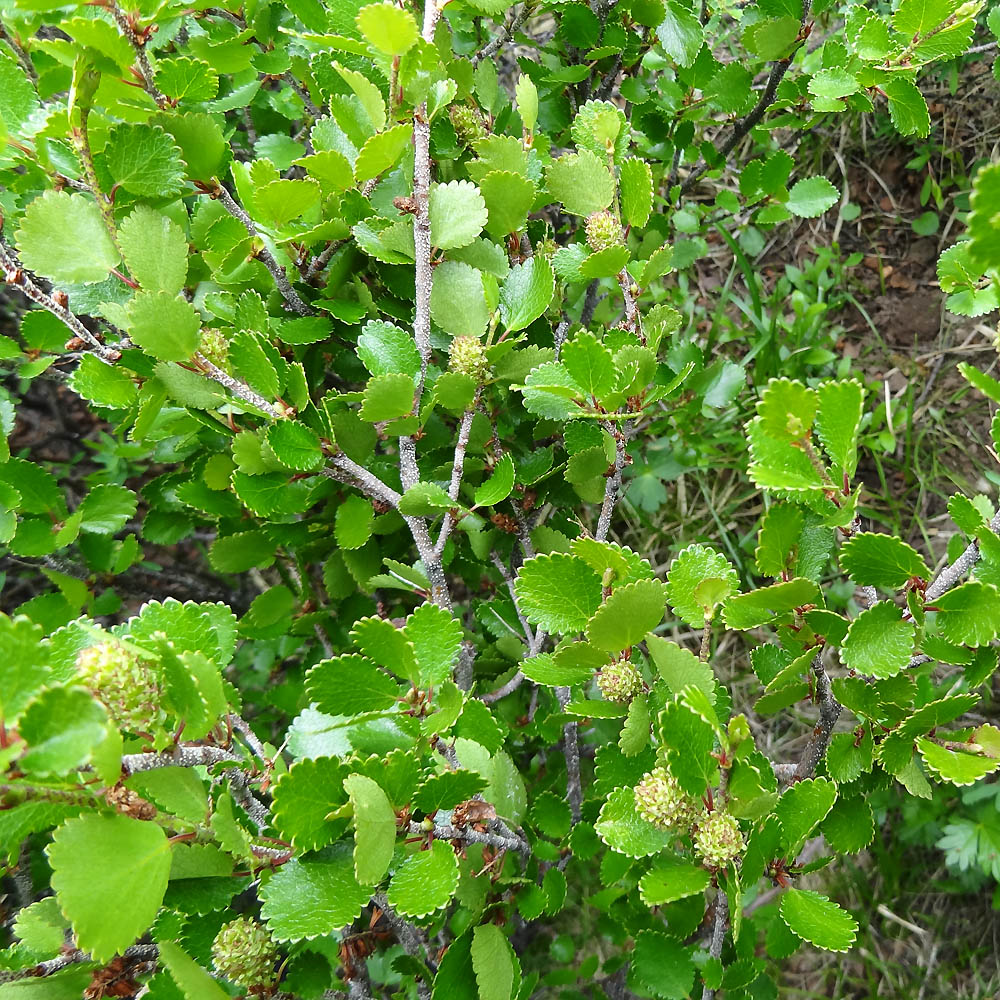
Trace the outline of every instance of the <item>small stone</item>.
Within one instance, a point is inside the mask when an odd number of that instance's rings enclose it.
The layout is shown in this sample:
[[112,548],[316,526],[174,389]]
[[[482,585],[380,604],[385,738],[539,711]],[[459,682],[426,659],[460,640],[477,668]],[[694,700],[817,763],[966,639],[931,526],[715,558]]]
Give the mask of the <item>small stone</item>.
[[665,830],[670,829],[685,833],[697,815],[698,807],[694,800],[684,792],[675,778],[664,767],[660,766],[647,773],[634,789],[636,806],[639,815],[648,822],[660,829]]
[[742,854],[746,846],[737,820],[731,814],[718,810],[703,814],[698,821],[697,829],[694,835],[694,847],[706,865],[716,869],[725,867]]

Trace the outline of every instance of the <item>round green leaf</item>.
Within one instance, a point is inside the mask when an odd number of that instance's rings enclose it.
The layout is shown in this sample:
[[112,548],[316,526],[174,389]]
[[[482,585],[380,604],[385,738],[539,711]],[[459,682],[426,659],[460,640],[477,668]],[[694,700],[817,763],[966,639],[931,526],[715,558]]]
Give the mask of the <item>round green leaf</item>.
[[271,424],[267,430],[267,442],[279,462],[285,467],[301,471],[315,471],[323,465],[324,459],[320,441],[316,433],[304,424],[296,421],[286,420]]
[[362,8],[356,18],[357,25],[364,37],[377,49],[384,54],[392,56],[403,55],[414,45],[418,37],[418,28],[411,13],[386,0],[381,3],[371,4]]
[[478,187],[468,181],[462,180],[433,186],[430,191],[428,209],[430,221],[432,245],[442,249],[452,249],[467,246],[480,234],[488,219],[486,204]]
[[[680,552],[671,565],[667,575],[666,600],[676,614],[685,622],[695,628],[703,627],[707,616],[714,613],[714,606],[738,590],[739,578],[736,571],[724,556],[707,546],[693,543]],[[699,589],[707,581],[718,581],[719,586],[711,589],[711,593]]]
[[636,808],[634,790],[631,786],[613,789],[601,809],[595,828],[600,839],[615,852],[636,858],[657,854],[675,839],[676,832],[658,829],[639,815]]
[[130,303],[128,312],[130,337],[145,352],[160,361],[187,361],[199,347],[201,326],[200,317],[192,304],[179,296],[163,291],[138,293]]
[[809,890],[788,889],[781,899],[779,910],[781,917],[793,933],[820,948],[831,951],[846,952],[854,942],[858,928],[857,921],[837,904],[821,894]]
[[602,590],[600,577],[581,559],[561,553],[536,557],[524,563],[515,584],[515,591],[523,613],[530,623],[540,625],[545,631],[564,634],[582,631],[591,617],[601,604]]
[[864,611],[852,622],[841,650],[841,660],[845,666],[860,673],[882,678],[890,677],[899,673],[908,663],[913,654],[915,630],[913,623],[902,619],[903,610],[891,602],[880,602]]
[[632,955],[631,970],[635,978],[656,997],[665,1000],[683,1000],[690,995],[694,979],[695,967],[689,950],[678,940],[658,931],[644,930],[637,935]]
[[181,158],[181,151],[170,135],[158,125],[124,123],[116,126],[111,130],[104,155],[108,169],[116,184],[133,194],[145,197],[166,197],[179,194],[184,185],[185,165]]
[[441,909],[449,903],[458,885],[459,874],[458,861],[452,848],[442,841],[434,841],[430,849],[410,855],[397,870],[393,876],[387,892],[388,903],[401,915],[409,917],[422,917]]
[[617,588],[598,610],[587,625],[586,636],[591,645],[610,653],[616,653],[629,648],[644,638],[647,632],[653,631],[662,621],[665,608],[665,585],[656,580],[645,580]]
[[841,195],[828,178],[817,176],[800,180],[791,188],[785,207],[798,217],[813,218],[820,216],[835,204]]
[[53,871],[52,882],[60,907],[72,926],[80,948],[90,952],[95,960],[105,963],[128,947],[151,926],[157,915],[166,889],[171,863],[170,846],[165,832],[160,826],[121,815],[108,816],[89,814],[68,821],[56,831],[47,852]]
[[119,255],[108,233],[96,203],[85,195],[72,195],[66,192],[46,191],[42,196],[33,200],[28,206],[15,237],[23,263],[34,272],[57,283],[89,284],[106,280],[110,269],[119,264]]

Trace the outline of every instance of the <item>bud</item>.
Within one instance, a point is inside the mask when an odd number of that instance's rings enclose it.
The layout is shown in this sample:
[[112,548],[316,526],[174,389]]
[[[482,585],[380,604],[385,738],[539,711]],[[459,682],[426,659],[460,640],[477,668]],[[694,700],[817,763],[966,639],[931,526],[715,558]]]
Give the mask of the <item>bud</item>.
[[466,146],[471,146],[477,141],[487,136],[486,126],[482,116],[478,110],[465,104],[455,104],[450,107],[449,115],[457,136],[460,143]]
[[76,662],[79,682],[90,690],[106,707],[111,717],[118,726],[131,732],[149,732],[163,721],[163,713],[159,705],[160,695],[153,665],[114,640],[109,640],[81,651]]
[[450,370],[469,375],[482,382],[489,373],[489,364],[486,357],[485,347],[479,339],[473,336],[462,335],[454,337],[451,344],[449,354],[450,361],[449,366]]
[[686,794],[675,779],[664,767],[660,766],[645,775],[634,790],[637,811],[642,818],[660,829],[672,829],[682,832],[687,830],[697,815],[697,807],[693,799]]
[[586,236],[587,242],[591,249],[596,252],[624,243],[623,231],[619,221],[613,214],[607,211],[599,211],[589,216],[586,223]]
[[723,868],[742,854],[746,846],[737,820],[729,813],[716,810],[705,814],[698,820],[698,827],[694,835],[694,846],[696,851],[707,865],[713,868]]
[[642,693],[643,687],[642,675],[630,661],[621,661],[606,665],[597,675],[597,684],[604,698],[609,701],[616,702],[629,702],[635,697]]
[[199,352],[210,362],[224,371],[228,371],[228,341],[222,332],[216,328],[207,328],[202,331],[199,347]]
[[220,929],[212,944],[212,959],[215,970],[227,981],[249,991],[262,992],[261,987],[266,989],[274,984],[275,978],[274,968],[279,956],[270,934],[265,927],[253,919],[242,917],[227,924]]

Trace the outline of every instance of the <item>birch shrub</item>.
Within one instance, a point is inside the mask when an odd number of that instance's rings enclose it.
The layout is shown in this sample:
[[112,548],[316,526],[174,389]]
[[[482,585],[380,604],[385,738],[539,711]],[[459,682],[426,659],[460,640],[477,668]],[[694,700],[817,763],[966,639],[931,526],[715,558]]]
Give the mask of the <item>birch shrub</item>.
[[[855,917],[801,878],[872,841],[871,790],[930,797],[938,784],[969,785],[1000,767],[1000,729],[971,721],[995,671],[1000,620],[1000,524],[988,497],[954,497],[951,563],[863,526],[857,471],[866,392],[858,379],[774,380],[756,387],[747,476],[764,497],[753,579],[742,579],[720,550],[694,542],[665,571],[612,539],[628,465],[643,462],[655,418],[712,404],[723,361],[701,345],[684,316],[685,272],[715,226],[746,247],[775,225],[831,210],[840,191],[791,155],[799,132],[877,110],[904,135],[926,135],[932,125],[915,77],[971,45],[979,4],[905,0],[892,12],[788,0],[691,8],[683,0],[506,5],[496,0],[457,0],[441,8],[312,0],[220,6],[25,3],[0,5],[1,259],[18,329],[0,342],[9,376],[0,421],[10,436],[22,392],[38,379],[60,379],[101,421],[94,457],[57,465],[11,438],[0,458],[0,534],[10,580],[34,579],[35,595],[0,620],[0,843],[9,891],[0,998],[402,997],[497,1000],[547,996],[776,997],[775,965],[802,945],[846,952],[859,930]],[[995,173],[984,172],[964,249],[975,294],[997,265]],[[736,705],[713,660],[724,633],[744,636],[753,697]],[[211,574],[231,587],[230,606],[197,591]],[[973,386],[1000,402],[1000,383],[967,368]],[[781,729],[788,752],[771,760],[767,732]]]

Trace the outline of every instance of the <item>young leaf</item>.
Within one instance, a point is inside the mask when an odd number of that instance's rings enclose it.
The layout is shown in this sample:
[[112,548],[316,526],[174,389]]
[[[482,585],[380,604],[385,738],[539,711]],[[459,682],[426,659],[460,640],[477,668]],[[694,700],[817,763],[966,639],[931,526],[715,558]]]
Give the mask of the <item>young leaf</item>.
[[474,506],[478,507],[495,505],[508,497],[513,489],[515,478],[515,470],[513,461],[509,453],[505,453],[496,465],[489,479],[476,489],[474,496]]
[[188,247],[183,231],[173,220],[144,205],[136,207],[119,228],[118,237],[125,262],[132,276],[147,291],[162,292],[175,297],[184,287],[188,264]]
[[815,426],[816,434],[830,458],[849,477],[853,475],[857,466],[857,454],[858,434],[862,418],[864,391],[860,383],[854,380],[823,382],[817,389],[818,403]]
[[915,628],[912,622],[902,620],[902,609],[891,602],[880,602],[865,610],[851,623],[841,650],[841,660],[846,667],[857,672],[881,678],[895,676],[906,666],[913,655]]
[[841,566],[856,584],[863,586],[874,586],[889,590],[901,588],[912,578],[929,579],[930,572],[924,560],[911,546],[892,535],[867,532],[858,532],[846,541],[840,551]]
[[665,586],[659,581],[652,580],[633,583],[615,589],[586,625],[586,638],[593,647],[610,653],[616,653],[631,648],[662,622],[665,606]]
[[596,154],[589,150],[582,150],[574,154],[567,154],[553,161],[549,167],[546,179],[548,190],[553,199],[561,203],[568,214],[586,217],[609,206],[614,196],[615,182],[608,168]]
[[408,618],[403,631],[407,640],[412,644],[415,654],[420,686],[434,687],[450,679],[457,660],[462,641],[462,628],[460,623],[449,611],[430,602],[426,602],[415,609]]
[[632,787],[621,787],[613,790],[602,807],[595,828],[600,839],[615,852],[634,858],[646,857],[658,853],[676,838],[673,832],[658,829],[640,816],[636,809],[634,791]]
[[358,12],[356,20],[359,30],[369,42],[382,53],[392,56],[402,56],[412,47],[419,37],[417,26],[412,14],[385,0],[385,2],[370,4],[364,7]]
[[445,261],[434,269],[430,306],[431,315],[435,323],[446,332],[456,336],[464,335],[478,337],[484,333],[489,322],[492,311],[487,304],[482,273],[467,264],[454,261]]
[[555,291],[555,280],[551,265],[545,256],[537,255],[512,268],[501,286],[499,303],[502,320],[507,331],[517,331],[525,328],[545,312]]
[[582,331],[563,346],[562,362],[574,381],[586,395],[600,400],[615,388],[617,377],[612,353],[590,331]]
[[836,203],[840,195],[832,183],[825,177],[817,176],[797,181],[791,189],[785,207],[796,216],[806,218],[814,218],[823,214]]
[[665,905],[678,900],[702,893],[710,885],[711,877],[707,870],[678,856],[662,855],[654,861],[653,865],[639,880],[639,889],[641,898],[646,905],[651,907]]
[[739,584],[738,574],[726,558],[707,546],[692,543],[678,554],[667,573],[666,599],[676,615],[692,627],[700,628],[714,616],[716,607],[737,591]]
[[786,790],[778,801],[775,812],[782,829],[782,844],[788,857],[796,857],[809,835],[831,810],[837,798],[837,785],[824,778],[813,778],[798,782]]
[[146,291],[137,293],[128,307],[129,335],[146,353],[160,361],[188,361],[199,347],[201,327],[200,317],[192,304],[179,296],[162,291]]

